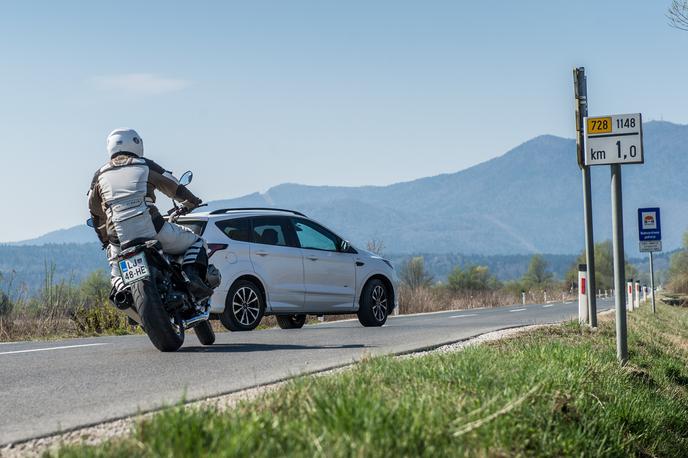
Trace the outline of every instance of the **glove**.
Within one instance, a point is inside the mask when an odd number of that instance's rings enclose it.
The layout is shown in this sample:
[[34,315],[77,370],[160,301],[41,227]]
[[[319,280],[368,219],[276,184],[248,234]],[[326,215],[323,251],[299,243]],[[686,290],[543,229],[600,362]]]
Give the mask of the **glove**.
[[191,199],[186,200],[182,202],[181,203],[181,204],[186,210],[191,211],[198,207],[198,206],[202,204],[202,200],[197,198],[195,200]]

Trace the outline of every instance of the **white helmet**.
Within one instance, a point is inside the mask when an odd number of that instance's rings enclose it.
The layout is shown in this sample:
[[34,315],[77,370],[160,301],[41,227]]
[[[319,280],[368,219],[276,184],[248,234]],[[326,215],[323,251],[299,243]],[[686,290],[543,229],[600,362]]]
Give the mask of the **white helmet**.
[[128,153],[136,155],[138,157],[143,157],[144,153],[143,146],[143,140],[135,130],[131,129],[116,129],[107,136],[107,150],[111,159],[116,153]]

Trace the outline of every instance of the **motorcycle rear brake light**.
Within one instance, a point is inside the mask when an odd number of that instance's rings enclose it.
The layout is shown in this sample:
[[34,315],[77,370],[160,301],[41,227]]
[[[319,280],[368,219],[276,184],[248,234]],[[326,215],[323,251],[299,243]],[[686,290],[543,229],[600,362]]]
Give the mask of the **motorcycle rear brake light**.
[[208,244],[208,258],[210,258],[215,252],[226,249],[229,246],[226,244],[225,244],[212,243]]

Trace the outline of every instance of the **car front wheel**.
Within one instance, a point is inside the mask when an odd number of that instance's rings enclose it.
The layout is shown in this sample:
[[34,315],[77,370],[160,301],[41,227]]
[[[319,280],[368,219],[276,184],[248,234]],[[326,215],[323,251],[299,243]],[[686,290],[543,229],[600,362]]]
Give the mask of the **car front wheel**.
[[373,279],[366,284],[363,290],[358,313],[357,313],[359,321],[364,327],[378,327],[384,325],[386,321],[390,307],[390,294],[385,284],[380,279]]
[[253,282],[246,280],[240,280],[233,285],[229,292],[226,300],[225,309],[220,316],[221,323],[230,331],[249,331],[254,329],[259,325],[264,313],[265,305],[261,290]]

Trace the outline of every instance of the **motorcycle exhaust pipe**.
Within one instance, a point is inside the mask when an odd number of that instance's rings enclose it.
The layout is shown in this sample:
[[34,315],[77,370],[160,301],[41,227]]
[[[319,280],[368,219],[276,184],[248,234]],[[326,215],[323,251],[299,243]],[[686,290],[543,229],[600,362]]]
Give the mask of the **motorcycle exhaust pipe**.
[[116,307],[121,310],[125,310],[131,308],[132,304],[132,298],[130,293],[125,290],[116,292],[114,296],[113,301]]
[[204,321],[208,321],[210,314],[209,310],[186,320],[182,320],[182,324],[185,330],[193,327]]

